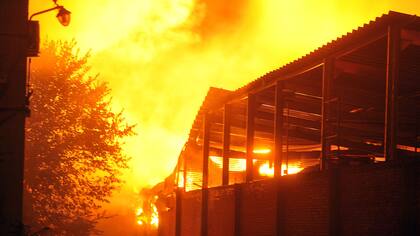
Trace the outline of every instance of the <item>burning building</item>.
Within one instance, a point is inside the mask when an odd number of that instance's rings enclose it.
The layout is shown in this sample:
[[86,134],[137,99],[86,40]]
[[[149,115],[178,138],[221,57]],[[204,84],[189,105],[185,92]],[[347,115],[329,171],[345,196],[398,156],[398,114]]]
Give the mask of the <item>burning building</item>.
[[234,91],[215,88],[210,89],[193,124],[187,141],[180,155],[175,169],[155,193],[159,195],[159,235],[348,235],[381,235],[385,234],[412,235],[419,233],[420,217],[420,180],[418,176],[420,165],[420,17],[394,12],[390,12],[292,62],[281,67]]

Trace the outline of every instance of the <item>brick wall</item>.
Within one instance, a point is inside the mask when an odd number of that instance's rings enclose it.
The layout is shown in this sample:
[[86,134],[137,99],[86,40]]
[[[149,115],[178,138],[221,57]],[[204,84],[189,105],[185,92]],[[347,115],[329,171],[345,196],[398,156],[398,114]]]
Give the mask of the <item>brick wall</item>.
[[390,168],[353,168],[340,171],[340,234],[345,235],[397,235],[401,228],[403,193],[404,187],[403,174],[400,169]]
[[161,236],[174,236],[175,234],[175,226],[176,210],[175,208],[174,208],[164,212],[159,212],[159,230],[158,235]]
[[191,236],[200,235],[201,225],[201,191],[197,190],[185,193],[184,192],[182,199],[181,222],[181,236]]
[[268,236],[275,235],[276,231],[276,216],[277,212],[276,191],[277,190],[276,181],[270,180],[260,181],[249,184],[245,184],[241,186],[240,197],[240,204],[241,208],[239,212],[240,222],[240,234],[245,236],[264,235]]
[[235,191],[234,186],[227,186],[229,187],[215,188],[209,189],[208,214],[208,235],[211,236],[234,236],[235,216]]
[[[337,170],[300,174],[281,177],[277,180],[273,179],[258,181],[252,183],[213,188],[209,189],[208,202],[208,236],[223,235],[277,235],[307,235],[419,235],[420,215],[420,162],[412,162],[407,164],[395,164],[391,163],[356,167],[344,167]],[[181,235],[191,236],[200,235],[201,213],[201,191],[196,191],[184,193],[182,201]],[[172,214],[172,221],[175,222],[175,218]]]
[[281,226],[281,232],[286,235],[328,235],[329,229],[329,176],[327,172],[322,173],[306,174],[285,177],[280,183],[279,189],[283,203],[281,204],[280,213],[282,217],[280,222]]

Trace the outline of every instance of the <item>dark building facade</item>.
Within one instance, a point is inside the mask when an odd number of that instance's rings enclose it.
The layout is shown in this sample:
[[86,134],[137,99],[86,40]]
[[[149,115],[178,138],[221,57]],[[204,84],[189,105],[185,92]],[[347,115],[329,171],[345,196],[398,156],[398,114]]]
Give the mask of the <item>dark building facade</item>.
[[17,235],[21,229],[22,219],[22,199],[23,179],[24,145],[24,130],[25,116],[27,111],[26,106],[26,80],[27,32],[28,0],[2,0],[0,3],[0,235]]
[[281,67],[234,91],[211,88],[195,120],[186,143],[173,174],[165,180],[164,189],[158,192],[161,204],[160,211],[159,235],[389,235],[419,235],[420,220],[420,17],[394,12],[390,12],[290,63]]

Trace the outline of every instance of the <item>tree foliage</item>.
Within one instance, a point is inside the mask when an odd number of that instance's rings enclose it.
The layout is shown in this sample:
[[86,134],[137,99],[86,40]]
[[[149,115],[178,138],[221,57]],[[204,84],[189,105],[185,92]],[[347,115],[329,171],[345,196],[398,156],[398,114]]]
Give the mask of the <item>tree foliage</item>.
[[88,64],[89,54],[82,55],[77,51],[75,42],[46,42],[42,52],[42,56],[33,63],[33,69],[30,83],[34,92],[30,100],[31,116],[27,121],[26,128],[25,185],[24,222],[35,231],[47,227],[56,235],[87,235],[98,232],[94,230],[95,222],[105,215],[99,213],[101,206],[121,182],[120,176],[121,170],[127,167],[128,157],[122,153],[121,145],[124,138],[133,134],[133,126],[127,124],[124,119],[122,113],[116,113],[111,110],[110,90],[105,83],[99,82],[97,77],[92,77],[87,75],[89,68]]

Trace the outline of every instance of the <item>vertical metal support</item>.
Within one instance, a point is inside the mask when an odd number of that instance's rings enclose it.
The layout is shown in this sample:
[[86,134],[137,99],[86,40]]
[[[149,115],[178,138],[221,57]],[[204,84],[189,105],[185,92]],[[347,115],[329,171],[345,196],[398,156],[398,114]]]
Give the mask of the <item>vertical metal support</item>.
[[287,175],[289,174],[288,170],[289,164],[289,132],[290,126],[289,128],[290,122],[289,123],[290,111],[289,104],[286,100],[286,106],[285,106],[287,110],[286,123],[286,129],[285,133],[286,139],[286,144],[285,161],[286,161],[285,168],[285,173],[283,173]]
[[341,105],[341,99],[339,94],[337,97],[337,112],[336,116],[337,122],[337,129],[336,133],[337,137],[337,156],[340,160],[341,156],[341,144],[340,146],[341,140]]
[[181,227],[182,207],[182,193],[185,192],[185,183],[186,185],[185,177],[186,167],[185,169],[186,160],[185,153],[183,153],[182,155],[181,153],[183,168],[183,179],[184,177],[183,185],[181,188],[179,185],[179,181],[180,175],[179,177],[180,169],[180,163],[178,163],[177,168],[177,184],[175,192],[175,204],[176,202],[175,211],[175,236],[180,236],[181,234]]
[[204,117],[203,140],[203,146],[202,153],[203,157],[202,174],[202,189],[204,189],[208,188],[208,173],[209,155],[209,151],[210,131],[210,115],[205,113]]
[[210,131],[210,125],[211,119],[210,114],[205,114],[204,117],[203,143],[203,166],[202,173],[203,171],[202,182],[202,197],[201,220],[201,236],[207,236],[207,232],[208,230],[207,226],[208,210],[208,173],[209,153]]
[[320,170],[326,169],[326,164],[327,158],[330,148],[330,146],[327,141],[328,131],[328,117],[329,109],[328,107],[330,102],[329,102],[331,94],[330,95],[331,84],[334,74],[334,58],[325,58],[324,61],[323,71],[322,84],[322,98],[321,121],[321,151],[320,166]]
[[387,61],[386,76],[386,90],[385,113],[384,147],[384,152],[385,160],[396,160],[397,158],[396,154],[397,138],[397,127],[398,129],[397,120],[398,87],[399,71],[400,52],[401,38],[401,29],[398,27],[392,25],[388,27]]
[[282,138],[283,132],[283,109],[284,105],[283,100],[283,95],[282,91],[283,89],[283,85],[282,81],[278,81],[276,82],[275,93],[275,106],[274,141],[274,177],[277,177],[281,176],[281,169],[283,162],[283,142]]
[[184,158],[182,152],[179,158],[178,157],[178,162],[176,166],[176,178],[175,182],[177,187],[179,187],[180,181],[180,177],[181,165],[181,161],[183,165],[184,161]]
[[183,157],[184,159],[183,168],[184,166],[183,177],[184,182],[183,187],[183,192],[186,192],[187,188],[187,182],[188,184],[187,179],[187,155],[184,154]]
[[415,130],[415,135],[414,139],[415,143],[415,152],[416,154],[414,155],[418,155],[418,151],[419,151],[418,147],[419,147],[418,143],[418,139],[417,138],[419,135],[419,122],[417,117],[420,117],[420,114],[418,110],[416,110],[416,114],[415,118],[416,116],[415,127],[416,127]]
[[223,155],[222,180],[222,184],[224,185],[228,185],[229,183],[229,166],[230,146],[230,137],[231,117],[230,105],[226,104],[224,108],[223,127]]
[[253,158],[254,142],[254,138],[255,128],[254,121],[256,106],[255,108],[256,102],[255,95],[253,94],[248,94],[247,113],[246,134],[246,182],[249,182],[253,180]]

